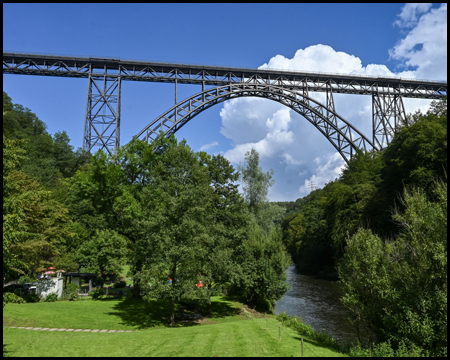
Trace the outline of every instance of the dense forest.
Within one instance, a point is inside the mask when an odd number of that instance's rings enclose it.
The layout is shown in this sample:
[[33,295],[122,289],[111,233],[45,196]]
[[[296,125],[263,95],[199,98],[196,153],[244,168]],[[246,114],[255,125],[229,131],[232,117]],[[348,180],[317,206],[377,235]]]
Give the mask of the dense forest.
[[[248,304],[261,310],[272,311],[275,302],[287,291],[285,271],[292,259],[301,271],[339,279],[343,293],[342,301],[351,311],[353,325],[371,329],[375,337],[372,341],[397,348],[406,347],[416,354],[446,356],[447,345],[447,100],[433,102],[427,113],[410,115],[397,132],[388,147],[378,152],[358,153],[345,167],[340,178],[294,202],[270,203],[267,196],[272,180],[273,171],[264,172],[260,166],[258,153],[252,149],[236,170],[223,156],[193,151],[186,142],[161,136],[150,145],[135,139],[111,156],[101,151],[91,154],[73,148],[65,131],[49,135],[45,123],[24,106],[17,104],[3,91],[3,283],[9,279],[34,280],[40,268],[54,267],[68,271],[77,270],[99,274],[98,283],[121,271],[125,263],[130,265],[134,296],[144,299],[164,298],[170,300],[172,308],[170,322],[174,322],[174,303],[183,299],[196,299],[209,306],[214,293],[234,293],[244,297]],[[238,192],[238,179],[243,187],[243,193]]]
[[344,293],[343,302],[353,313],[355,326],[368,326],[376,335],[378,341],[389,341],[397,346],[403,341],[438,354],[446,353],[447,339],[447,100],[434,101],[426,114],[418,113],[409,116],[394,136],[393,141],[381,152],[358,153],[346,166],[339,179],[328,183],[323,188],[313,191],[307,196],[294,202],[277,204],[286,208],[287,214],[282,223],[283,240],[300,271],[340,279]]

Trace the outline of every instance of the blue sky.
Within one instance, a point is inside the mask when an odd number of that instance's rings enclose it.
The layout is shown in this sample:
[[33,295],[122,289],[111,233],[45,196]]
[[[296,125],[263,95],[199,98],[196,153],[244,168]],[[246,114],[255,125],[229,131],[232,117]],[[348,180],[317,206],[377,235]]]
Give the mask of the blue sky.
[[[3,4],[3,51],[13,51],[85,56],[110,56],[126,59],[257,68],[262,67],[282,67],[286,69],[376,75],[380,74],[432,80],[447,80],[447,5],[442,4],[105,4]],[[200,114],[176,134],[179,139],[185,138],[194,150],[206,149],[211,153],[221,152],[235,164],[243,160],[245,152],[254,146],[261,156],[263,170],[273,169],[275,182],[268,195],[274,201],[294,200],[307,194],[310,180],[320,187],[337,177],[344,163],[330,143],[300,115],[269,100],[250,98],[240,98],[220,104]],[[87,79],[10,75],[3,75],[3,88],[14,101],[31,109],[47,124],[49,133],[66,130],[74,147],[81,146],[86,105]],[[155,118],[174,105],[174,84],[122,82],[121,142],[122,146]],[[351,121],[371,139],[371,98],[349,95],[335,96],[336,109],[339,114]],[[178,100],[199,92],[201,88],[191,85],[178,85]],[[405,101],[407,112],[426,109],[429,101]]]

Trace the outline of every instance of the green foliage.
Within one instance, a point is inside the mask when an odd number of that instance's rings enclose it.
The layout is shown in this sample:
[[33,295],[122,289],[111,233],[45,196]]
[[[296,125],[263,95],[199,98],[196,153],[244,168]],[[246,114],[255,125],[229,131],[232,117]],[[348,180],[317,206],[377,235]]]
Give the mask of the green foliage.
[[39,294],[35,293],[31,293],[27,298],[26,301],[29,303],[35,303],[40,301],[41,300]]
[[79,249],[76,257],[79,263],[82,264],[81,271],[85,272],[105,274],[121,271],[126,259],[126,249],[127,243],[123,236],[118,234],[113,230],[96,230],[95,234],[93,238],[83,243]]
[[36,278],[30,277],[25,275],[20,277],[19,278],[19,284],[31,283],[36,281]]
[[256,214],[259,210],[261,205],[267,202],[267,196],[269,187],[273,185],[274,180],[272,180],[273,170],[271,170],[266,173],[265,174],[259,164],[259,155],[257,151],[252,148],[251,151],[245,154],[245,160],[244,164],[239,165],[238,169],[242,175],[240,179],[243,185],[244,198],[251,212]]
[[67,284],[65,289],[64,290],[64,299],[71,301],[75,301],[79,299],[79,297],[78,292],[80,288],[77,284],[73,283],[68,283],[70,284]]
[[15,294],[10,292],[5,292],[7,293],[3,293],[3,307],[8,303],[25,304],[26,302],[23,298]]
[[246,230],[246,238],[243,242],[238,253],[238,260],[240,275],[236,280],[241,291],[251,305],[265,312],[272,312],[275,303],[288,289],[285,270],[291,263],[281,239],[282,232],[279,226],[285,212],[284,208],[275,204],[267,202],[268,189],[274,182],[271,178],[273,174],[272,170],[265,174],[259,164],[259,153],[253,148],[251,152],[247,152],[245,156],[245,162],[238,167],[242,174],[240,179],[244,183],[243,191],[250,215],[249,224]]
[[[344,302],[352,311],[352,320],[358,330],[361,326],[370,327],[380,343],[390,340],[394,354],[402,343],[407,344],[407,349],[424,349],[434,355],[446,353],[447,299],[446,292],[446,184],[435,185],[436,178],[446,179],[447,167],[447,101],[433,102],[429,111],[425,115],[420,113],[411,116],[396,133],[390,145],[381,152],[357,153],[344,169],[339,179],[326,185],[323,189],[314,191],[302,200],[300,211],[285,217],[282,223],[284,242],[300,270],[321,274],[332,274],[339,265],[339,275],[344,283]],[[382,345],[380,352],[389,350]],[[404,350],[413,354],[415,350]]]
[[45,302],[55,302],[58,298],[58,297],[57,293],[53,292],[53,293],[46,294],[48,295],[42,300]]
[[126,281],[120,281],[114,284],[114,288],[125,288],[126,286]]
[[339,180],[328,183],[323,189],[314,191],[301,200],[300,212],[285,217],[282,223],[283,231],[283,239],[297,265],[301,270],[315,273],[327,271],[333,272],[343,255],[348,237],[354,235],[359,227],[369,227],[375,234],[394,239],[402,228],[391,218],[392,208],[398,207],[402,211],[403,205],[398,200],[403,188],[420,187],[430,196],[433,182],[436,178],[445,178],[447,171],[447,121],[446,99],[439,102],[433,102],[429,111],[424,115],[419,113],[411,117],[410,121],[398,130],[389,146],[381,152],[358,152],[344,168]]
[[89,293],[93,300],[97,300],[100,296],[105,295],[105,289],[101,287],[95,287],[97,288],[93,288]]
[[[146,283],[150,282],[153,286],[151,296],[168,296],[172,302],[172,309],[171,322],[174,321],[173,309],[175,299],[179,299],[182,295],[187,296],[194,292],[195,286],[200,270],[201,261],[207,253],[205,247],[211,240],[209,230],[210,220],[213,214],[208,211],[213,192],[203,154],[195,154],[184,141],[179,143],[173,138],[152,169],[152,186],[145,187],[142,192],[142,200],[146,205],[143,218],[139,220],[142,235],[136,244],[139,249],[135,254],[137,260],[144,264],[145,273],[141,274]],[[168,278],[173,279],[172,283],[168,284]]]
[[70,140],[66,132],[57,132],[53,137],[46,132],[47,125],[28,109],[18,104],[13,104],[11,98],[3,91],[3,125],[4,133],[11,139],[21,139],[25,140],[24,147],[27,153],[27,157],[22,163],[20,168],[28,175],[37,180],[45,187],[55,187],[58,183],[58,179],[72,176],[80,165],[86,162],[89,154],[80,149],[74,152],[73,147],[69,144]]
[[313,340],[320,342],[324,345],[339,351],[342,351],[342,346],[339,345],[336,339],[332,338],[330,335],[325,332],[316,332],[312,327],[308,325],[303,323],[303,321],[296,316],[294,317],[290,316],[285,312],[284,312],[276,316],[276,319],[282,323],[282,325],[290,328],[294,330],[300,334],[308,337]]
[[353,357],[429,357],[428,352],[427,352],[412,344],[405,345],[405,343],[401,342],[397,349],[393,349],[393,348],[389,341],[376,344],[372,344],[366,348],[362,348],[361,346],[353,347],[349,350],[349,355]]
[[352,311],[355,322],[368,325],[381,341],[390,340],[396,347],[403,341],[407,341],[436,355],[442,355],[447,346],[447,184],[440,182],[435,185],[433,202],[428,200],[422,190],[405,191],[404,200],[406,210],[403,214],[398,212],[392,217],[402,226],[402,231],[395,241],[383,241],[369,230],[359,230],[348,242],[346,252],[339,266],[339,273],[341,277],[344,291],[343,303]]
[[27,191],[21,184],[17,182],[17,177],[23,174],[14,170],[23,159],[24,150],[21,148],[22,142],[8,139],[3,136],[3,276],[8,277],[17,273],[24,274],[24,269],[29,270],[28,265],[23,262],[14,251],[13,247],[31,235],[28,230],[25,224],[25,209],[27,206],[37,194],[32,191]]
[[99,276],[96,276],[94,280],[94,283],[100,287],[103,287],[105,281],[103,277]]
[[[256,306],[261,310],[269,312],[274,305],[276,300],[282,297],[288,289],[285,270],[290,264],[290,259],[286,252],[281,239],[281,230],[274,227],[268,232],[262,230],[254,220],[248,229],[247,238],[239,252],[240,256],[239,261],[242,274],[239,280],[239,284],[247,300],[251,305]],[[269,306],[266,305],[266,299],[269,303]]]
[[[4,131],[3,146],[3,212],[4,276],[8,277],[32,272],[39,267],[46,267],[61,258],[68,258],[67,253],[71,250],[68,244],[73,243],[73,239],[77,238],[76,233],[72,231],[74,227],[68,216],[68,209],[48,191],[49,187],[55,187],[60,176],[70,176],[84,160],[72,151],[67,134],[63,133],[57,133],[54,140],[46,131],[46,125],[29,110],[18,104],[13,104],[11,99],[4,91],[3,96],[3,127]],[[76,164],[70,169],[65,159],[72,156],[75,160]]]
[[324,204],[326,200],[326,190],[322,192],[317,191],[308,196],[308,201],[304,204],[300,213],[292,215],[283,221],[282,225],[283,229],[283,237],[284,241],[299,269],[303,271],[312,272],[318,271],[330,265],[332,257],[332,247],[327,236],[327,223],[325,219],[325,211]]

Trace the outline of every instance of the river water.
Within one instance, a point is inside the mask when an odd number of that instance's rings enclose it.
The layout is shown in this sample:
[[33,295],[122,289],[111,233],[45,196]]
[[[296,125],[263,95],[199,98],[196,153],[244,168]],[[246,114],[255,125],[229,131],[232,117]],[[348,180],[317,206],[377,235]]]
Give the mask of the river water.
[[290,286],[289,291],[279,300],[275,303],[275,313],[280,314],[285,311],[288,315],[295,316],[302,318],[304,323],[309,325],[317,331],[325,331],[334,338],[341,341],[347,341],[355,343],[357,336],[355,328],[349,324],[347,311],[339,301],[340,294],[337,284],[333,281],[322,279],[312,276],[299,274],[296,270],[295,264],[287,269],[288,282]]

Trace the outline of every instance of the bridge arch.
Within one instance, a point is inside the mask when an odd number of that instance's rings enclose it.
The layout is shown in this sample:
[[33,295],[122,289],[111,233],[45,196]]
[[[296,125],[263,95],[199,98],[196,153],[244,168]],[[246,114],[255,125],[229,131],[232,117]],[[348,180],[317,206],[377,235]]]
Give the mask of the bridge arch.
[[378,148],[357,129],[330,108],[304,94],[270,84],[254,84],[240,83],[216,87],[198,93],[178,103],[146,126],[136,137],[150,141],[154,140],[162,130],[167,137],[180,129],[192,119],[205,110],[224,101],[239,97],[260,97],[276,101],[292,109],[301,115],[314,125],[332,144],[347,163],[356,152],[357,149],[365,151]]

